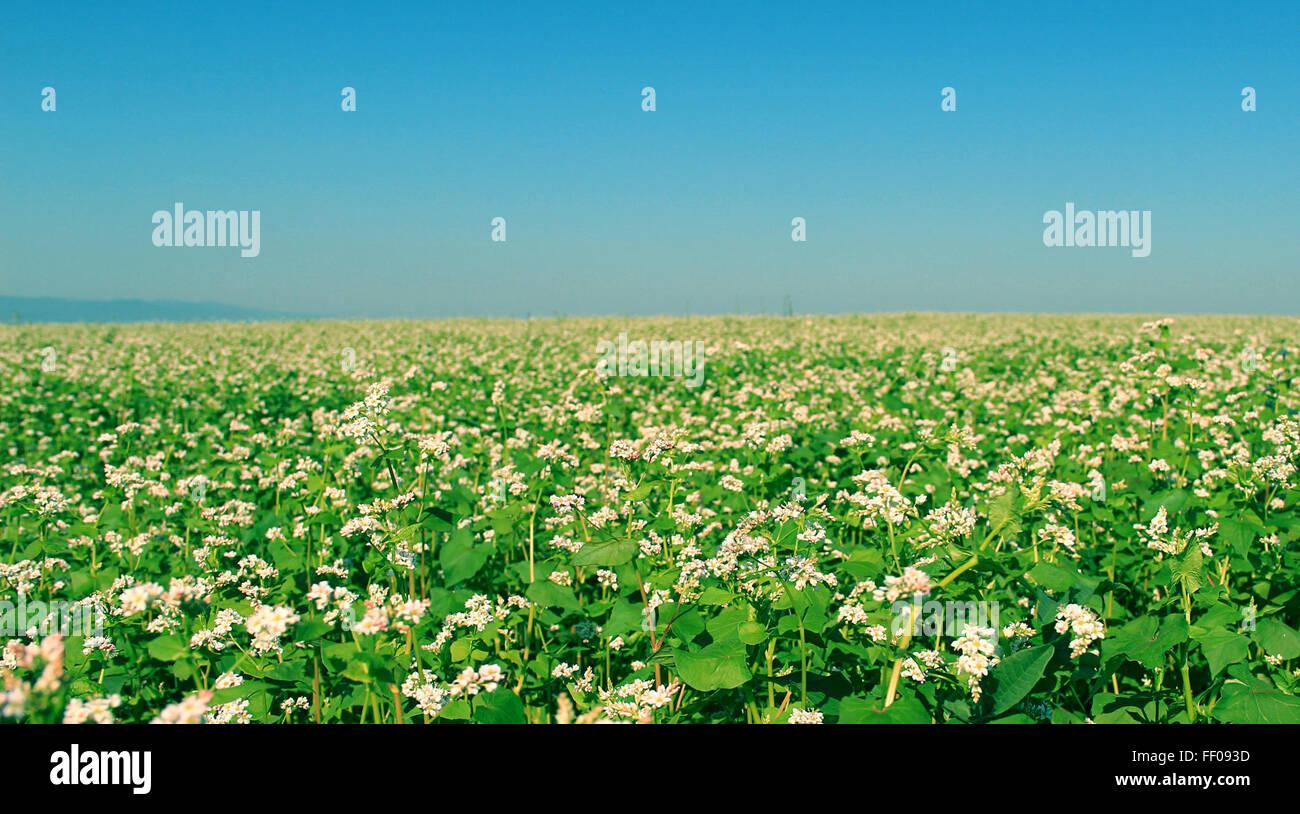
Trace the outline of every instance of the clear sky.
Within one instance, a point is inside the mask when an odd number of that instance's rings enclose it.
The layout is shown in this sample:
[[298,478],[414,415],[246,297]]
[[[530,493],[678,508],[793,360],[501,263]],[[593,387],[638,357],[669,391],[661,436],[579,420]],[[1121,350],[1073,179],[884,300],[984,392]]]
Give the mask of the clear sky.
[[[778,312],[787,294],[797,312],[944,310],[1300,313],[1300,3],[721,3],[423,3],[336,5],[324,2],[59,4],[9,1],[0,6],[0,295],[205,300],[335,317]],[[261,210],[261,254],[250,259],[229,248],[157,248],[151,215],[179,201],[191,208]],[[1151,210],[1151,255],[1136,259],[1124,248],[1050,248],[1043,245],[1043,214],[1071,201],[1080,209]],[[340,110],[342,87],[356,88],[357,111]],[[491,242],[491,220],[506,218],[507,242]],[[1241,111],[1242,87],[1256,88],[1257,111]],[[807,242],[789,239],[796,215],[807,220]],[[939,110],[945,86],[956,89],[957,112]],[[56,88],[56,112],[40,110],[45,86]],[[656,88],[656,111],[641,110],[644,86]]]

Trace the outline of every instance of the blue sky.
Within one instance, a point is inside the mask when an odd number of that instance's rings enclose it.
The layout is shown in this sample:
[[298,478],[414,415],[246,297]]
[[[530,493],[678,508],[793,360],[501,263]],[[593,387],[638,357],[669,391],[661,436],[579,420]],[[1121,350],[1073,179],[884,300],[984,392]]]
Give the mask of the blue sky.
[[[310,314],[383,317],[615,313],[777,312],[787,294],[798,312],[926,310],[1300,313],[1300,3],[920,4],[838,3],[419,3],[353,10],[327,3],[213,4],[182,12],[172,3],[90,4],[76,10],[10,0],[0,16],[0,295],[205,300]],[[261,254],[247,259],[231,248],[158,248],[151,243],[152,213],[180,201],[192,208],[261,210]],[[1044,247],[1042,214],[1069,201],[1081,209],[1151,210],[1152,255],[1136,259],[1123,249]],[[357,112],[340,111],[342,87],[357,88]],[[490,241],[492,218],[507,218],[507,242]],[[940,111],[940,90],[956,88],[958,111]],[[807,218],[808,241],[789,239],[794,216]],[[1241,88],[1256,88],[1258,111],[1241,111]],[[641,111],[641,88],[655,87],[657,111]],[[57,112],[41,111],[41,88],[57,91]]]

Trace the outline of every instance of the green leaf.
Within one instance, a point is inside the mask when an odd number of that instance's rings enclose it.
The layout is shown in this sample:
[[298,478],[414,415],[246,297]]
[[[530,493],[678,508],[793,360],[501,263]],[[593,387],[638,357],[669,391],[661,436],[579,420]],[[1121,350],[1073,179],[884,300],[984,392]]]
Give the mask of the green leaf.
[[1020,532],[1022,525],[1019,510],[1019,498],[1018,489],[1012,488],[995,499],[990,506],[988,511],[991,530],[1001,526],[1001,534],[1014,534]]
[[1015,714],[1007,715],[988,722],[992,724],[1016,724],[1021,725],[1038,723],[1036,719],[1024,713],[1013,713]]
[[603,627],[602,635],[611,638],[639,631],[643,622],[642,605],[621,600],[617,600],[614,604]]
[[299,659],[275,664],[266,672],[265,676],[280,681],[307,682],[307,661]]
[[1228,671],[1231,678],[1224,684],[1219,702],[1213,707],[1212,717],[1227,723],[1300,723],[1300,699],[1282,692],[1269,682],[1252,674],[1244,664],[1234,664]]
[[1064,568],[1045,562],[1041,562],[1029,571],[1029,576],[1039,585],[1059,593],[1067,591],[1075,584],[1075,575]]
[[696,653],[678,649],[673,651],[674,661],[678,672],[684,683],[697,690],[706,691],[739,687],[752,677],[746,663],[746,648],[738,639],[711,644]]
[[991,670],[990,677],[997,681],[993,694],[993,706],[992,715],[996,716],[1010,709],[1028,694],[1041,678],[1054,652],[1053,645],[1043,645],[1038,647],[1020,651],[1003,660]]
[[430,506],[425,508],[428,513],[421,522],[422,526],[427,529],[438,531],[451,532],[456,528],[454,515],[447,511],[439,508]]
[[1107,692],[1095,694],[1091,700],[1091,708],[1092,718],[1095,723],[1102,724],[1114,723],[1123,724],[1136,724],[1140,721],[1131,713],[1138,707],[1114,694]]
[[177,635],[168,635],[155,638],[148,643],[147,649],[150,656],[161,661],[174,661],[180,658],[188,652],[188,647],[184,639]]
[[843,698],[840,705],[838,723],[845,724],[931,724],[931,717],[923,704],[915,697],[899,697],[888,708],[877,708],[877,704],[882,703],[855,696]]
[[746,608],[738,606],[725,608],[716,616],[707,621],[707,629],[714,642],[738,639],[740,625],[748,620],[748,612]]
[[[1179,489],[1153,496],[1145,502],[1140,515],[1144,518],[1151,518],[1155,516],[1161,506],[1165,507],[1168,513],[1172,517],[1176,515],[1186,503],[1190,496],[1189,492]],[[1171,452],[1168,457],[1172,459],[1173,456]]]
[[302,556],[290,549],[281,541],[277,541],[269,546],[271,556],[277,568],[283,571],[296,571],[301,569],[304,563]]
[[544,608],[561,608],[574,611],[580,610],[580,606],[572,590],[558,585],[547,579],[539,579],[528,587],[525,593],[526,597]]
[[491,554],[491,548],[488,544],[474,546],[468,533],[464,535],[454,534],[444,545],[439,557],[443,570],[445,584],[451,586],[470,578],[476,574],[488,560]]
[[516,516],[516,510],[512,508],[510,509],[499,509],[487,512],[487,516],[491,522],[495,534],[499,537],[506,537],[513,533]]
[[438,718],[450,720],[468,720],[470,717],[470,709],[468,700],[463,698],[459,698],[444,706],[438,714]]
[[574,566],[614,566],[621,565],[631,560],[637,555],[639,548],[636,542],[629,538],[587,542],[574,556],[571,561]]
[[215,690],[209,704],[214,705],[227,703],[234,700],[249,698],[264,694],[275,687],[267,682],[252,680],[246,680],[237,686]]
[[384,658],[373,653],[362,652],[354,654],[343,671],[344,676],[354,681],[362,683],[377,682],[381,684],[392,683],[394,679],[389,662]]
[[1107,660],[1120,655],[1140,663],[1149,669],[1157,669],[1164,665],[1164,654],[1170,649],[1188,638],[1189,628],[1184,617],[1179,615],[1169,615],[1161,624],[1156,617],[1146,616],[1133,620],[1103,642],[1103,651]]
[[1203,554],[1196,540],[1188,543],[1184,552],[1178,559],[1170,561],[1169,566],[1175,580],[1185,582],[1189,593],[1193,593],[1203,585]]
[[641,484],[623,495],[624,500],[631,502],[643,500],[649,496],[654,486],[661,484],[664,481],[658,480],[652,480]]
[[298,625],[294,634],[294,640],[299,641],[307,642],[320,638],[328,633],[333,629],[331,625],[318,618],[309,618]]
[[342,673],[343,676],[359,683],[368,683],[373,681],[368,663],[362,660],[349,661]]
[[1221,602],[1216,602],[1205,612],[1196,619],[1195,625],[1205,629],[1212,629],[1226,626],[1230,627],[1241,620],[1242,616],[1240,611],[1232,606]]
[[449,652],[452,663],[459,663],[464,661],[468,658],[473,647],[472,641],[468,639],[458,639],[453,641]]
[[1300,657],[1300,634],[1294,629],[1275,619],[1267,618],[1258,621],[1252,637],[1268,655],[1280,656],[1284,659],[1288,660]]
[[1198,642],[1203,653],[1210,665],[1212,678],[1216,677],[1228,665],[1245,660],[1249,654],[1248,640],[1238,633],[1224,629],[1217,629],[1198,634],[1193,633],[1192,639]]
[[505,688],[499,688],[494,691],[477,697],[472,704],[474,708],[472,718],[476,722],[488,724],[527,724],[523,703],[515,693]]
[[1231,518],[1223,518],[1220,523],[1219,536],[1229,543],[1234,552],[1241,557],[1247,556],[1251,545],[1255,540],[1256,532],[1250,525]]
[[703,593],[697,603],[703,605],[726,605],[735,595],[715,586],[709,586]]

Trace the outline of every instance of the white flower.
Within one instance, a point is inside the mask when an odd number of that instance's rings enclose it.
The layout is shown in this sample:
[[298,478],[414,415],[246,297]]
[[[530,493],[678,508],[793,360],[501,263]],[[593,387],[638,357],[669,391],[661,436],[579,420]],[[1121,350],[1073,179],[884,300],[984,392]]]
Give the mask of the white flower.
[[788,720],[789,724],[822,724],[824,716],[822,712],[814,710],[804,710],[798,707],[791,707],[790,714]]

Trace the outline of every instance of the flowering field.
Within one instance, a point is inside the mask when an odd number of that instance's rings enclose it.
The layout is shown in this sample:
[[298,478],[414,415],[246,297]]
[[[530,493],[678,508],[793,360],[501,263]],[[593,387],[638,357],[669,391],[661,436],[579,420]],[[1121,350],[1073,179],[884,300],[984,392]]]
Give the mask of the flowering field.
[[[8,385],[0,393],[1,719],[37,722],[860,722],[1300,722],[1297,569],[1297,319],[896,315],[892,316],[2,327],[0,359]],[[619,335],[703,343],[699,380],[598,364],[598,347]]]

